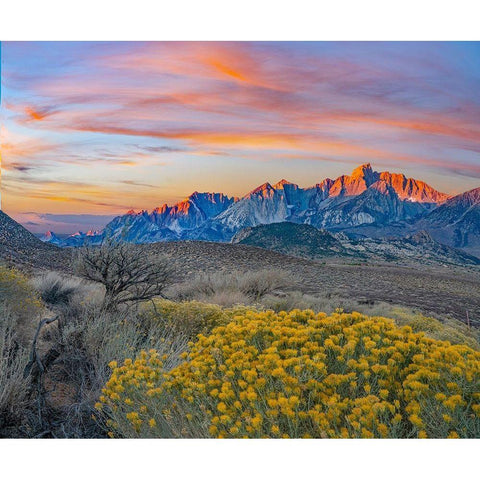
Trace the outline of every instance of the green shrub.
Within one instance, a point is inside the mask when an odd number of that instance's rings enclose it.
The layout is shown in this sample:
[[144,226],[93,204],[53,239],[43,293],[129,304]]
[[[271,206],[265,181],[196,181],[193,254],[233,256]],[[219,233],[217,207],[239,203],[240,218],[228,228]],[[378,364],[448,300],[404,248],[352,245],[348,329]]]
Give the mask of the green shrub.
[[0,302],[4,305],[15,315],[23,319],[35,317],[41,311],[42,304],[38,295],[34,288],[30,284],[29,280],[25,275],[13,268],[8,268],[4,266],[0,266]]
[[191,301],[175,302],[168,300],[155,299],[152,302],[144,304],[140,315],[143,321],[148,325],[154,324],[163,328],[165,332],[169,332],[176,335],[181,334],[185,335],[191,339],[195,339],[198,334],[207,334],[216,326],[223,325],[231,321],[235,316],[243,313],[253,307],[240,306],[236,306],[229,308],[223,308],[218,305],[196,301]]
[[30,343],[39,316],[43,310],[43,306],[38,294],[32,286],[28,278],[23,274],[15,269],[0,266],[0,306],[9,312],[15,320],[18,336],[16,338],[24,344]]

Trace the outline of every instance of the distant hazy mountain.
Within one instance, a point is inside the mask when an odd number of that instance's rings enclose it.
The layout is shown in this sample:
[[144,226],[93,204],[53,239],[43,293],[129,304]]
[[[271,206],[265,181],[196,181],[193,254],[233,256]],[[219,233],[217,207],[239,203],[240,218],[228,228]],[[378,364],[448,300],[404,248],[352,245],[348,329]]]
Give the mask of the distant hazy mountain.
[[446,244],[457,248],[461,248],[475,255],[480,256],[480,187],[451,198],[441,205],[436,209],[417,222],[416,228],[422,228],[429,231],[432,236],[439,241]]
[[43,242],[48,243],[55,245],[62,246],[64,242],[61,238],[57,237],[52,231],[48,231],[39,239]]
[[43,240],[64,246],[75,246],[87,243],[99,244],[106,236],[134,243],[145,243],[188,239],[214,241],[230,241],[236,233],[245,228],[281,222],[304,224],[335,232],[345,231],[359,237],[382,237],[394,235],[400,237],[419,230],[427,230],[442,243],[442,236],[447,234],[449,245],[464,248],[475,248],[480,245],[478,234],[480,227],[478,204],[478,189],[460,196],[452,198],[421,181],[406,177],[402,174],[374,171],[369,163],[355,169],[351,175],[343,175],[334,180],[328,178],[308,188],[302,188],[284,179],[273,185],[266,183],[256,188],[241,198],[229,197],[221,193],[203,193],[195,192],[183,201],[173,206],[164,205],[151,211],[129,212],[112,220],[102,232],[79,233],[58,242],[58,237],[51,233]]

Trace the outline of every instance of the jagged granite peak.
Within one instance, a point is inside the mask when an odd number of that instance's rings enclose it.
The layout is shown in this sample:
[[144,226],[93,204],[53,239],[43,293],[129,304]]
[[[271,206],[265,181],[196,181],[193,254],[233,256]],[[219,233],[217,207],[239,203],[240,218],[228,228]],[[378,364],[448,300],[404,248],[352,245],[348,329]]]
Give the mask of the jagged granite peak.
[[215,229],[224,229],[228,232],[226,240],[229,240],[234,233],[240,228],[283,221],[288,215],[288,209],[284,190],[276,190],[270,183],[266,182],[253,190],[243,198],[236,202],[212,220]]
[[423,181],[407,178],[406,175],[387,172],[380,172],[380,179],[385,181],[393,187],[401,199],[417,202],[428,203],[441,203],[447,200],[451,196],[437,191]]
[[351,175],[342,175],[335,180],[330,188],[329,193],[330,196],[354,196],[362,193],[380,178],[378,172],[374,172],[370,164],[366,163],[354,169]]
[[155,214],[160,215],[166,213],[169,208],[169,207],[166,203],[159,207],[156,207],[152,212],[152,214]]
[[460,194],[450,198],[445,204],[449,208],[453,206],[460,206],[464,208],[468,208],[480,204],[480,187],[468,191]]
[[57,236],[56,236],[54,232],[49,230],[41,237],[41,240],[44,242],[51,242],[57,239],[59,240]]
[[59,246],[63,246],[63,240],[57,236],[54,232],[50,231],[47,231],[40,239],[42,242],[50,244]]
[[368,185],[373,183],[377,180],[378,176],[377,172],[374,172],[370,163],[366,163],[359,166],[353,170],[350,177],[353,179],[363,179]]
[[264,197],[269,196],[269,197],[273,195],[276,191],[274,187],[268,182],[265,182],[265,183],[257,187],[251,191],[244,197],[242,198],[250,198],[254,196],[262,196]]
[[480,187],[450,198],[427,216],[425,219],[433,225],[440,225],[445,226],[461,222],[464,217],[468,212],[473,211],[480,207]]
[[273,186],[274,189],[279,190],[284,189],[285,185],[291,185],[298,188],[298,185],[292,183],[284,179],[281,180],[275,184]]
[[323,190],[328,191],[329,191],[333,185],[335,181],[329,178],[327,178],[318,183],[313,187]]

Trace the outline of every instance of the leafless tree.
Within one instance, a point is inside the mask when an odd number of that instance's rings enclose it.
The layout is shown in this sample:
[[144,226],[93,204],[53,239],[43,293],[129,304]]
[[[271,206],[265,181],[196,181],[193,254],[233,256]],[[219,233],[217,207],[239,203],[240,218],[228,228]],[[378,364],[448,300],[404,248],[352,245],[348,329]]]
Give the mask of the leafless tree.
[[86,246],[79,249],[75,263],[75,269],[77,274],[85,279],[103,284],[105,289],[104,308],[108,310],[114,309],[123,304],[129,304],[151,299],[156,296],[160,296],[170,281],[173,271],[167,258],[163,257],[150,255],[136,246],[131,244],[107,240],[100,246]]

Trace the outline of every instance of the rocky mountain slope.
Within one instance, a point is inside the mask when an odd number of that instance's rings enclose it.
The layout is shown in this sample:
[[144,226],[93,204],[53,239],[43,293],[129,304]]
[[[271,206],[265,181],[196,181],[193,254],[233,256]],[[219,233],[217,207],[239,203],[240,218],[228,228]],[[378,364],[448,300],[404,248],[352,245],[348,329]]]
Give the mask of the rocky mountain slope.
[[53,267],[63,264],[64,251],[52,244],[43,242],[6,214],[0,210],[0,260],[8,265],[19,266],[19,265],[40,267],[46,265]]
[[129,212],[116,218],[98,235],[77,234],[61,242],[66,247],[85,243],[99,243],[107,236],[135,243],[144,243],[188,239],[215,241],[230,241],[235,234],[243,228],[286,221],[310,225],[329,230],[340,230],[365,226],[385,227],[397,223],[413,222],[425,216],[448,199],[447,195],[439,192],[423,182],[394,173],[374,171],[370,164],[364,164],[354,170],[351,175],[344,175],[334,180],[328,178],[310,188],[302,188],[285,180],[272,185],[266,182],[241,198],[232,198],[220,193],[194,193],[183,201],[171,207],[164,205],[152,211]]
[[442,244],[434,240],[427,232],[423,231],[401,238],[393,238],[373,239],[369,238],[355,239],[344,233],[332,234],[324,230],[319,230],[312,226],[287,222],[244,228],[232,238],[232,243],[237,243],[254,246],[304,258],[321,259],[334,257],[353,260],[380,262],[393,262],[401,264],[434,264],[475,266],[480,265],[480,259],[465,252]]
[[406,265],[424,265],[429,264],[473,266],[480,266],[480,258],[469,254],[463,251],[443,244],[433,239],[429,233],[425,231],[420,231],[413,234],[398,238],[393,237],[376,239],[370,238],[366,238],[354,240],[349,239],[344,233],[336,234],[336,238],[339,239],[344,249],[349,253],[360,258],[364,258],[374,262],[385,261]]
[[480,187],[454,197],[450,199],[416,223],[416,228],[422,228],[429,231],[434,238],[441,242],[454,247],[463,249],[471,254],[480,256]]

